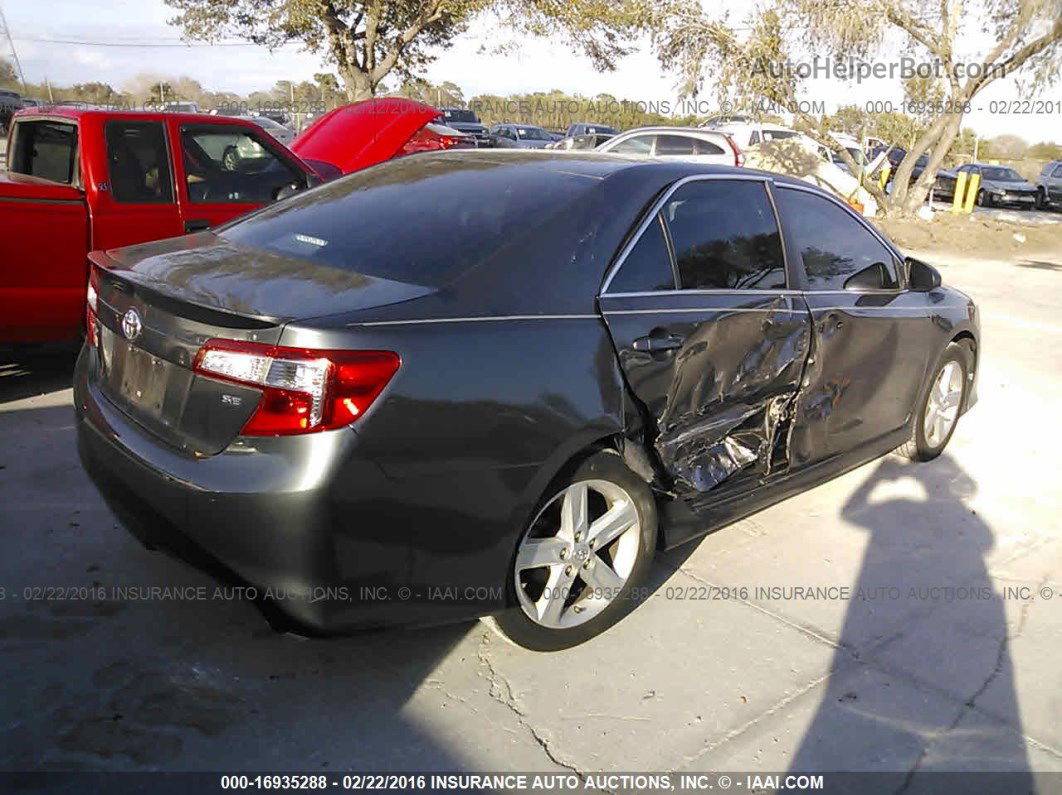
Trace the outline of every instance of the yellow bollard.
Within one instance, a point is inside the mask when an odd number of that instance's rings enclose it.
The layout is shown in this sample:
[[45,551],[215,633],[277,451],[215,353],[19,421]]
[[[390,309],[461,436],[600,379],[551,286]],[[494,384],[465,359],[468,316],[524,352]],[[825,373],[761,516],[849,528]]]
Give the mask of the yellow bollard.
[[967,175],[965,171],[957,173],[954,189],[952,208],[952,212],[955,214],[962,212],[964,200]]
[[974,204],[981,182],[981,175],[977,173],[973,173],[970,177],[967,187],[964,209],[964,213],[971,213],[973,209]]

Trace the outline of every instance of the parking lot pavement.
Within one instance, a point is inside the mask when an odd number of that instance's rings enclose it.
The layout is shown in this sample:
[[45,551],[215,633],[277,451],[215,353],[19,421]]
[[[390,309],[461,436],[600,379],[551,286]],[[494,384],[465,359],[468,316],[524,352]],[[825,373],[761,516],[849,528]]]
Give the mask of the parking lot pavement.
[[1059,533],[1062,427],[1056,418],[1062,378],[1062,260],[1034,259],[1005,263],[949,260],[942,268],[946,280],[971,292],[981,306],[984,344],[979,403],[962,421],[946,455],[929,464],[882,459],[659,558],[651,596],[613,630],[581,647],[548,656],[509,647],[478,622],[424,630],[391,630],[338,639],[308,640],[273,633],[244,601],[92,601],[33,589],[101,585],[215,585],[207,576],[141,546],[116,524],[79,469],[74,448],[68,356],[42,357],[0,367],[0,527],[7,547],[0,559],[0,697],[5,706],[0,736],[0,765],[5,769],[277,769],[658,770],[1062,770],[1062,537]]

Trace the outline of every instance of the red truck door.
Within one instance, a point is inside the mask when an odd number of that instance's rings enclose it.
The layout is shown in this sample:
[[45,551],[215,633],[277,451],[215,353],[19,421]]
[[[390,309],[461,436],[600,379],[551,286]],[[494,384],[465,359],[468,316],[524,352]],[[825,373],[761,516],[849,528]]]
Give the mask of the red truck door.
[[193,232],[215,226],[276,200],[290,188],[301,189],[308,185],[309,171],[298,165],[293,156],[266,134],[249,124],[174,120],[171,124],[174,138],[179,141],[180,153],[177,163],[182,218],[184,231]]
[[[183,235],[180,212],[174,188],[173,159],[174,148],[164,122],[119,117],[97,121],[93,127],[83,123],[86,153],[96,177],[89,193],[92,221],[92,249],[105,249]],[[105,173],[100,173],[100,164],[105,164]]]
[[87,264],[88,218],[78,165],[78,129],[75,121],[61,118],[18,119],[8,146],[8,172],[0,172],[0,324],[0,342],[41,342],[76,338],[83,318]]

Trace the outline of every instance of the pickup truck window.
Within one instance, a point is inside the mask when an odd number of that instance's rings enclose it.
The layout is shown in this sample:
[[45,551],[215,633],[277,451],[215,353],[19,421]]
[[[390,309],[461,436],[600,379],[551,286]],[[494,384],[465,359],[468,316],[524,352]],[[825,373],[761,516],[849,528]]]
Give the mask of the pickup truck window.
[[275,200],[281,189],[294,183],[303,186],[304,178],[259,140],[251,131],[233,125],[182,127],[181,138],[189,201],[193,203],[242,202],[263,204]]
[[105,128],[109,174],[112,195],[116,201],[126,203],[173,203],[173,196],[170,160],[162,122],[108,121]]
[[12,155],[9,160],[9,171],[72,185],[76,174],[77,162],[77,128],[74,124],[48,120],[18,121],[15,134]]

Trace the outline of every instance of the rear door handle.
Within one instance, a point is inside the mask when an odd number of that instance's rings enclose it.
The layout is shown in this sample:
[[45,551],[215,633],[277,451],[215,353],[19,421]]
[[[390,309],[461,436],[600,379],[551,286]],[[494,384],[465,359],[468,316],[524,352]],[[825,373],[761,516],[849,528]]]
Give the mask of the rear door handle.
[[186,220],[184,223],[184,229],[186,233],[208,230],[210,228],[210,224],[209,220],[203,219],[195,219],[193,220]]
[[650,352],[657,352],[678,349],[684,344],[684,338],[676,335],[669,335],[665,337],[647,336],[638,338],[633,341],[633,347],[635,351]]

